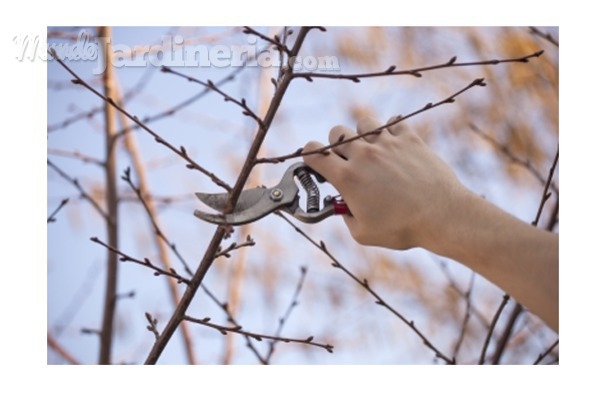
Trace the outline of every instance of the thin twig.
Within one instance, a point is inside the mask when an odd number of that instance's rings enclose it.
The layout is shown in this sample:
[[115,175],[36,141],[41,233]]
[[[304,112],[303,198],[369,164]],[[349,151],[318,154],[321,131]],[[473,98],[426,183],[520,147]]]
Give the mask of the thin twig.
[[67,198],[63,199],[56,209],[52,212],[50,216],[47,217],[47,223],[55,222],[56,221],[55,217],[62,208],[68,203],[69,199],[70,198]]
[[101,336],[101,332],[99,329],[83,327],[83,328],[80,329],[80,333],[83,334],[90,335],[94,335]]
[[240,248],[245,247],[250,247],[255,245],[256,244],[252,237],[248,235],[245,241],[241,243],[232,242],[227,248],[223,249],[222,250],[220,246],[218,250],[218,251],[215,255],[215,259],[222,256],[226,258],[232,257],[231,256],[231,252]]
[[[282,53],[289,55],[290,51],[276,34],[274,38],[271,38],[259,32],[248,26],[244,26],[242,32],[242,33],[246,34],[250,34],[254,35],[271,44],[276,48]],[[285,27],[284,30],[285,32]]]
[[280,212],[276,212],[276,214],[285,220],[290,225],[303,237],[329,257],[332,262],[332,266],[341,270],[348,276],[371,294],[376,299],[375,303],[387,309],[400,319],[403,322],[422,340],[424,345],[433,351],[436,357],[442,359],[448,364],[456,364],[455,360],[451,359],[434,346],[428,338],[418,329],[413,321],[408,319],[386,302],[378,293],[373,290],[366,279],[361,280],[344,266],[331,254],[323,242],[318,243]]
[[495,365],[499,364],[502,356],[503,355],[513,331],[515,325],[519,317],[524,310],[523,306],[519,303],[516,303],[508,319],[507,323],[499,340],[496,346],[496,349],[491,361],[492,364]]
[[465,312],[461,327],[460,333],[454,349],[453,356],[454,361],[458,354],[463,343],[464,339],[466,335],[468,322],[470,318],[472,311],[472,293],[475,280],[475,273],[473,272],[470,279],[469,286],[466,293],[464,294],[465,302]]
[[59,175],[72,184],[79,192],[82,198],[86,199],[103,218],[103,219],[108,220],[110,217],[101,207],[83,188],[77,179],[70,176],[48,159],[46,164],[48,165],[57,172],[59,173]]
[[129,292],[122,293],[118,293],[114,296],[118,299],[130,299],[134,298],[136,293],[135,292],[134,290],[130,290]]
[[499,319],[499,318],[511,297],[507,294],[505,294],[502,301],[495,314],[493,318],[492,322],[485,339],[484,343],[479,360],[479,365],[483,365],[486,357],[486,353],[493,333],[496,325]]
[[141,260],[126,254],[119,250],[105,243],[96,237],[92,237],[89,239],[93,242],[97,243],[106,248],[111,252],[119,256],[120,256],[120,261],[125,262],[132,262],[144,266],[153,270],[155,276],[165,275],[176,279],[178,283],[184,283],[188,285],[190,284],[190,280],[180,275],[176,270],[172,268],[168,270],[159,267],[153,264],[148,258],[144,258],[144,260]]
[[157,327],[157,323],[158,323],[157,319],[153,317],[150,313],[146,312],[145,311],[145,316],[148,322],[148,324],[146,327],[147,330],[153,333],[156,341],[159,337],[159,333]]
[[[178,148],[168,142],[151,129],[136,116],[132,115],[122,107],[112,98],[103,95],[81,78],[60,59],[56,57],[56,61],[64,67],[74,78],[73,83],[82,85],[99,97],[122,113],[152,136],[156,142],[168,148],[187,162],[186,167],[189,169],[197,170],[210,178],[214,183],[228,191],[232,188],[226,183],[220,179],[213,173],[196,163],[187,153],[185,147],[181,146]],[[56,55],[52,49],[50,53],[54,56]]]
[[258,115],[253,111],[250,108],[247,104],[245,99],[243,98],[239,100],[229,95],[219,88],[215,83],[210,80],[208,80],[205,82],[198,79],[174,70],[165,66],[161,66],[161,72],[169,73],[186,79],[190,82],[193,82],[201,85],[221,95],[226,102],[231,102],[239,106],[243,111],[241,112],[245,115],[250,117],[256,121],[258,125],[262,127],[264,123]]
[[546,40],[557,47],[558,49],[559,45],[559,44],[558,40],[554,38],[551,34],[547,32],[543,32],[537,28],[533,27],[529,27],[531,33],[540,37]]
[[[289,318],[294,308],[298,306],[298,299],[304,283],[307,271],[306,267],[303,266],[300,268],[301,272],[300,278],[297,284],[290,303],[285,313],[279,320],[278,326],[274,336],[281,336],[282,331],[285,324]],[[268,364],[274,352],[277,341],[272,341],[269,346],[268,354],[265,356],[266,364]]]
[[[274,85],[276,89],[285,72],[286,68],[286,63],[287,61],[286,56],[289,54],[280,49],[279,54],[280,58],[280,62],[277,81],[271,77],[271,81]],[[287,49],[286,44],[288,37],[294,32],[286,26],[284,26],[281,35],[281,42],[283,46]]]
[[290,159],[313,154],[326,154],[331,149],[344,144],[372,135],[381,133],[385,129],[397,124],[400,122],[426,111],[437,107],[441,105],[455,102],[455,98],[466,91],[476,86],[486,86],[483,78],[476,79],[466,86],[448,97],[435,103],[428,103],[423,107],[404,116],[398,116],[391,121],[375,129],[358,135],[354,135],[343,140],[339,140],[332,144],[310,151],[305,151],[301,148],[292,153],[278,157],[264,158],[257,159],[255,163],[278,163]]
[[559,155],[559,151],[557,148],[556,154],[551,167],[545,184],[543,193],[542,198],[539,205],[535,220],[532,223],[533,226],[537,226],[542,213],[544,207],[551,194],[548,190],[553,178],[554,172],[558,162]]
[[349,74],[335,74],[311,72],[301,73],[294,73],[292,78],[303,78],[311,81],[316,78],[327,79],[339,79],[350,80],[359,83],[360,79],[387,76],[408,75],[420,78],[423,72],[434,70],[457,67],[477,66],[488,65],[496,65],[504,63],[526,63],[532,58],[540,57],[545,51],[541,50],[525,56],[516,58],[498,59],[470,62],[456,63],[457,57],[453,57],[446,62],[425,67],[402,70],[396,70],[396,66],[393,65],[382,71],[369,73]]
[[305,339],[301,339],[282,337],[256,333],[243,330],[242,326],[239,325],[231,327],[216,324],[209,322],[210,318],[197,319],[186,315],[184,319],[188,321],[196,323],[218,330],[221,334],[225,335],[229,332],[239,334],[258,341],[265,339],[284,342],[287,343],[299,343],[319,347],[324,349],[330,353],[333,353],[333,346],[329,344],[324,344],[313,341],[315,337],[311,336]]
[[551,353],[558,344],[559,342],[558,338],[546,351],[540,354],[533,364],[534,365],[538,365],[547,355]]
[[[59,91],[63,90],[74,89],[81,90],[81,88],[74,86],[70,79],[61,79],[63,80],[55,79],[57,80],[51,79],[47,79],[47,88],[50,90],[54,90]],[[101,84],[101,77],[90,79],[90,83],[95,84]],[[95,114],[103,110],[99,107],[93,108]],[[56,124],[59,125],[61,124]]]

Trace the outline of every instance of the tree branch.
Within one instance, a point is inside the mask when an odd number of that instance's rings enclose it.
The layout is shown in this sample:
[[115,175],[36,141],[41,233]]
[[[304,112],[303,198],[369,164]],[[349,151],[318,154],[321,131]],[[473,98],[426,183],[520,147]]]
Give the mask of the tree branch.
[[457,57],[452,57],[449,61],[435,65],[418,68],[402,70],[396,70],[396,66],[393,65],[382,71],[369,73],[349,74],[335,74],[308,72],[306,73],[294,73],[292,78],[303,78],[309,81],[320,78],[323,79],[337,79],[350,80],[357,83],[361,81],[359,79],[387,76],[408,75],[420,78],[423,72],[447,68],[473,66],[492,65],[496,65],[504,63],[526,63],[532,58],[540,57],[545,51],[541,50],[522,57],[514,58],[498,59],[470,62],[456,63]]
[[323,242],[318,243],[280,212],[276,212],[276,214],[285,220],[297,232],[325,254],[329,257],[332,262],[332,266],[339,269],[362,287],[376,299],[375,303],[387,309],[391,312],[403,322],[422,340],[424,345],[433,351],[436,357],[442,359],[448,364],[456,364],[455,360],[450,358],[445,355],[431,343],[427,337],[418,329],[413,321],[408,319],[390,305],[377,293],[371,288],[366,279],[361,280],[340,263],[329,251]]
[[153,317],[150,313],[146,312],[145,316],[148,322],[148,324],[145,328],[152,333],[153,333],[156,341],[159,337],[159,333],[157,327],[157,323],[158,323],[157,319]]
[[232,242],[226,249],[222,249],[220,245],[217,252],[215,255],[215,259],[222,256],[226,258],[231,257],[231,252],[244,247],[250,247],[256,244],[252,237],[248,235],[245,241],[241,243]]
[[110,218],[109,216],[101,207],[83,188],[77,179],[71,177],[48,159],[47,164],[59,174],[63,178],[72,184],[79,192],[82,198],[86,199],[102,217],[103,219],[108,221]]
[[62,208],[68,203],[69,199],[70,198],[64,198],[58,206],[51,214],[47,219],[47,223],[55,222],[56,221],[55,217]]
[[292,153],[277,157],[256,159],[256,163],[278,163],[290,159],[313,154],[326,154],[331,149],[336,147],[371,135],[378,134],[382,131],[400,122],[426,111],[440,106],[441,105],[455,102],[455,98],[466,91],[476,86],[486,86],[483,77],[475,80],[455,93],[446,98],[435,103],[428,103],[420,109],[412,112],[405,116],[399,116],[390,122],[370,131],[341,140],[339,140],[335,143],[310,151],[305,151],[301,148]]
[[[248,26],[244,26],[242,32],[242,33],[246,34],[250,34],[254,35],[271,44],[280,52],[289,55],[291,52],[280,39],[279,36],[276,35],[272,38],[261,33]],[[285,32],[285,27],[284,30]]]
[[511,297],[507,294],[505,294],[502,301],[495,314],[493,318],[492,322],[485,339],[484,343],[479,360],[479,365],[483,365],[485,361],[487,349],[489,345],[492,335],[499,318]]
[[520,316],[524,309],[520,303],[516,303],[510,315],[506,325],[501,336],[497,344],[496,349],[491,361],[492,364],[495,365],[499,364],[502,356],[507,345],[519,316]]
[[329,344],[325,344],[314,342],[313,343],[314,337],[310,336],[305,339],[299,339],[275,336],[250,332],[242,329],[242,326],[239,325],[231,327],[227,327],[209,322],[210,318],[199,319],[190,317],[186,315],[184,318],[185,320],[209,327],[218,330],[221,334],[225,335],[229,332],[239,334],[259,341],[266,339],[288,343],[299,343],[319,347],[324,349],[330,353],[333,353],[333,346]]
[[559,342],[558,338],[545,352],[540,354],[533,364],[534,365],[538,365],[547,355],[551,353],[558,344]]
[[120,261],[125,262],[132,262],[144,266],[153,270],[155,276],[165,275],[175,279],[179,283],[184,283],[188,285],[190,284],[190,280],[180,275],[175,269],[171,268],[168,270],[159,267],[153,264],[148,258],[144,258],[144,260],[137,259],[124,253],[110,245],[105,243],[96,237],[91,237],[90,239],[91,241],[99,244],[109,250],[110,252],[120,256]]
[[552,181],[555,169],[557,165],[559,156],[559,152],[558,147],[556,153],[553,163],[550,168],[546,181],[541,201],[537,211],[535,220],[532,223],[533,226],[537,226],[538,224],[544,207],[551,194],[548,190]]
[[531,34],[536,35],[546,40],[557,47],[558,48],[559,47],[559,43],[557,39],[556,39],[550,34],[546,32],[543,32],[537,28],[533,27],[529,27],[530,31]]

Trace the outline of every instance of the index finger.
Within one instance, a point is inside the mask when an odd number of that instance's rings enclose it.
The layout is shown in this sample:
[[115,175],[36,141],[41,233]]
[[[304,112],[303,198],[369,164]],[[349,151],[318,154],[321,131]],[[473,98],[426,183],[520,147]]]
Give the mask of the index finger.
[[[339,182],[339,171],[345,167],[345,160],[329,150],[327,154],[319,153],[309,154],[303,156],[304,162],[310,167],[321,175],[328,181],[336,187]],[[317,141],[309,141],[304,147],[303,153],[309,153],[325,147],[323,144]]]

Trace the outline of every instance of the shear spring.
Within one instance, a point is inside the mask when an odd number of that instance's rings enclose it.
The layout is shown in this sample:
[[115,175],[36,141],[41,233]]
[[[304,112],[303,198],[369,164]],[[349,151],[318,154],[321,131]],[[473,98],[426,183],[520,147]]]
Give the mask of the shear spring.
[[307,194],[307,198],[306,203],[307,203],[306,210],[308,213],[315,212],[319,212],[320,196],[318,187],[311,177],[309,172],[304,169],[300,169],[296,171],[296,175],[299,179],[302,186],[305,190]]

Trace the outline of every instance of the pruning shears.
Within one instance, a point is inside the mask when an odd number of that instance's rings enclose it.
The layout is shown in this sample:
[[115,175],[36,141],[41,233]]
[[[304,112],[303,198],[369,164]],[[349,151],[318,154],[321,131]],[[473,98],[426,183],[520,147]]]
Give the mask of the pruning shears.
[[[208,222],[221,225],[243,225],[260,219],[276,211],[282,211],[290,214],[297,219],[306,223],[316,223],[332,215],[351,214],[345,202],[338,196],[326,196],[323,200],[323,207],[320,206],[320,195],[319,188],[313,179],[313,175],[320,183],[326,182],[324,178],[302,162],[298,162],[289,167],[278,184],[271,188],[261,187],[244,190],[240,196],[232,213],[223,214],[229,197],[229,193],[196,193],[197,197],[206,205],[219,212],[219,214],[212,214],[197,210],[193,213],[197,217]],[[306,192],[306,211],[300,207],[300,197],[296,179]]]

